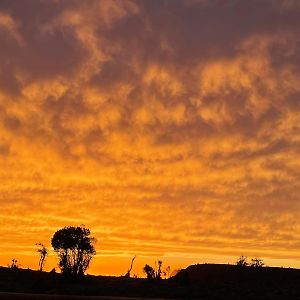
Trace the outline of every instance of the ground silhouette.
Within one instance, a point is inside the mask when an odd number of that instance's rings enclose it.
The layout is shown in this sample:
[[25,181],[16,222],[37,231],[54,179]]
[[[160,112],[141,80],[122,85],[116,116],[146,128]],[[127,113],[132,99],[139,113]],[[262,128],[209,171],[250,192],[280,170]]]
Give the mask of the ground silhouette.
[[294,299],[300,298],[300,269],[265,267],[260,268],[250,267],[240,268],[239,266],[233,265],[201,264],[203,265],[194,265],[182,270],[175,276],[169,279],[156,282],[141,278],[135,278],[100,276],[95,276],[87,275],[79,282],[68,280],[60,274],[20,269],[0,268],[0,292],[14,292],[21,293],[62,295],[109,296],[123,297],[160,298],[199,299]]

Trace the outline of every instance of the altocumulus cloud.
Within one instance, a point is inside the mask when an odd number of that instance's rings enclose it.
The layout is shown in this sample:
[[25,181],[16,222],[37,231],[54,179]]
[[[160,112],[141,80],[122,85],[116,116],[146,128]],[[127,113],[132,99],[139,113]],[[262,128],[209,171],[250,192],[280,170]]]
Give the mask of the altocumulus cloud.
[[[142,256],[173,256],[184,264],[186,255],[196,258],[199,254],[238,255],[242,252],[278,259],[283,257],[298,258],[300,221],[299,181],[300,147],[300,7],[298,1],[287,0],[253,1],[191,1],[4,1],[0,2],[0,121],[1,235],[3,239],[0,248],[7,255],[29,255],[37,235],[46,242],[57,227],[81,222],[92,228],[101,239],[103,253],[122,256],[138,253]],[[107,272],[116,272],[107,266]]]

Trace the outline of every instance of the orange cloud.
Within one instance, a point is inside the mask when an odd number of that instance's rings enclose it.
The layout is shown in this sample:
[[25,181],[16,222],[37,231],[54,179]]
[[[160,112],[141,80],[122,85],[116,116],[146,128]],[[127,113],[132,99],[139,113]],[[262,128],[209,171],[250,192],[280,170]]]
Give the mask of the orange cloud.
[[[137,273],[141,273],[142,264],[161,258],[176,267],[209,260],[217,262],[233,262],[236,256],[243,254],[265,257],[268,263],[300,266],[298,235],[300,206],[299,201],[299,95],[300,65],[298,29],[299,12],[292,1],[275,1],[270,5],[253,2],[190,1],[157,3],[150,1],[104,1],[77,1],[50,1],[46,3],[29,1],[27,6],[3,0],[0,5],[0,102],[0,170],[1,264],[6,265],[11,258],[17,258],[24,267],[38,265],[34,245],[38,240],[48,245],[55,230],[62,226],[86,224],[98,240],[98,255],[93,261],[90,273],[125,274],[132,255],[138,254]],[[52,252],[47,265],[48,270],[56,266],[55,256]]]

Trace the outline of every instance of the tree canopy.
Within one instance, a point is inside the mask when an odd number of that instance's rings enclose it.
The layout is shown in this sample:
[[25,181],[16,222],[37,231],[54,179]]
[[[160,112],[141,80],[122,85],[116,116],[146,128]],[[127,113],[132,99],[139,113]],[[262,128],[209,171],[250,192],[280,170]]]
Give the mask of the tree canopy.
[[90,230],[83,225],[75,227],[71,226],[65,227],[56,231],[53,236],[51,242],[53,248],[58,255],[59,259],[59,266],[63,274],[78,276],[79,275],[83,275],[88,268],[93,255],[97,254],[96,253],[94,246],[96,239],[90,235]]

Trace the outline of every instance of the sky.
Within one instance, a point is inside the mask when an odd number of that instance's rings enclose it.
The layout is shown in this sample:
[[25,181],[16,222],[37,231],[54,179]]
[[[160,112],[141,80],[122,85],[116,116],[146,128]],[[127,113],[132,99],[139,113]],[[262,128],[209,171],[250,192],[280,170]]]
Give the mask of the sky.
[[14,258],[25,268],[38,269],[37,241],[43,243],[51,250],[44,269],[57,268],[57,259],[49,241],[56,230],[65,226],[86,225],[97,239],[97,254],[92,261],[88,273],[119,275],[126,273],[132,257],[138,255],[132,272],[142,276],[142,266],[160,259],[174,270],[195,263],[234,263],[238,256],[261,257],[268,265],[300,267],[300,2],[296,0],[160,0],[137,1],[89,0],[0,0],[0,265],[5,266]]

